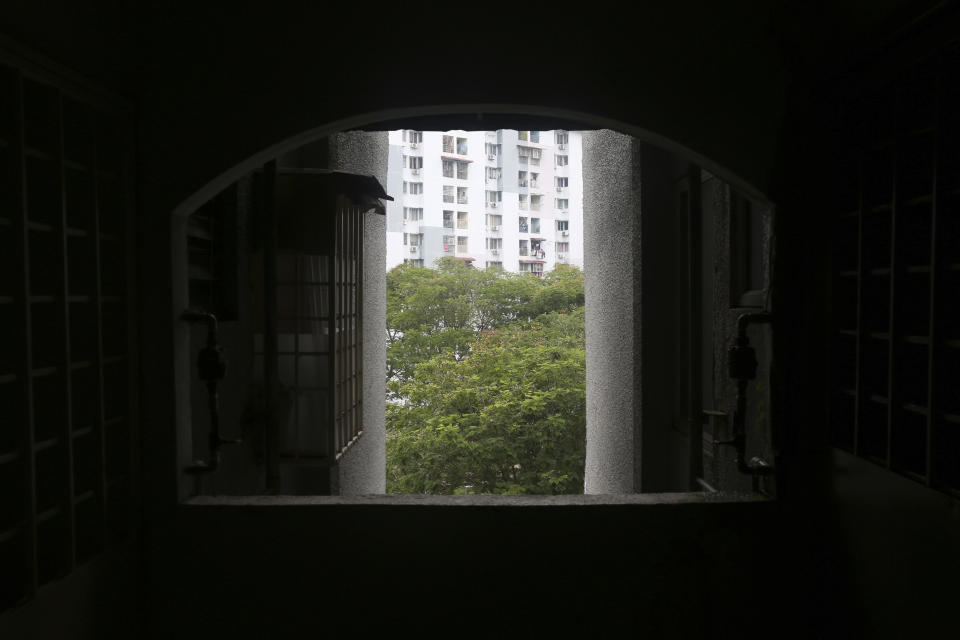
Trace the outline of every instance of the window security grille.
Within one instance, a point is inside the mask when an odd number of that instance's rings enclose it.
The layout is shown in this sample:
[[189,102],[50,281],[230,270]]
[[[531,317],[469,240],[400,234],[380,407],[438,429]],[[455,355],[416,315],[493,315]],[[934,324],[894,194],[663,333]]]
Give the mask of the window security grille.
[[957,50],[917,64],[894,83],[877,89],[850,107],[850,128],[856,131],[850,156],[843,162],[844,185],[837,194],[833,234],[832,313],[830,404],[833,443],[838,447],[942,491],[960,495],[960,396],[955,392],[960,378],[960,324],[952,307],[960,291],[960,132],[955,125],[960,100]]
[[39,82],[30,69],[0,66],[0,184],[0,277],[0,523],[0,611],[31,598],[39,587],[66,575],[127,535],[131,522],[134,424],[131,307],[128,282],[131,227],[128,223],[126,132],[121,105],[62,94],[49,73]]
[[[359,209],[341,208],[333,215],[333,243],[324,254],[285,251],[277,256],[277,292],[278,370],[281,382],[289,398],[286,422],[280,424],[280,462],[315,459],[333,462],[362,434],[362,257],[363,214]],[[262,372],[264,364],[263,334],[255,336],[255,368]],[[411,245],[418,245],[419,234],[410,234]]]

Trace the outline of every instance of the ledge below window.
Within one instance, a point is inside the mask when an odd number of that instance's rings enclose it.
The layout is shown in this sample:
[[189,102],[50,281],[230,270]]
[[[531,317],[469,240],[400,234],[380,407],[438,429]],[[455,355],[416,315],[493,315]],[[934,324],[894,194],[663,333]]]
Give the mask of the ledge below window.
[[354,496],[197,496],[188,499],[181,504],[191,507],[220,506],[330,506],[335,505],[374,506],[501,507],[559,507],[582,506],[712,504],[756,502],[769,502],[773,499],[760,494],[712,492],[677,492],[667,493],[608,495],[513,496],[509,495],[421,495],[399,494]]

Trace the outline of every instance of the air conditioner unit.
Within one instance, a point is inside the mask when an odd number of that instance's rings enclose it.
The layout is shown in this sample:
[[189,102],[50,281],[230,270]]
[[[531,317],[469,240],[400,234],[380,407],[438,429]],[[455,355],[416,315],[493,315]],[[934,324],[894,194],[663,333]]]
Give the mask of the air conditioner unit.
[[488,154],[488,159],[490,160],[494,160],[496,159],[496,155],[492,154]]
[[492,208],[496,208],[497,204],[496,202],[490,202],[489,205]]
[[491,249],[490,252],[491,255],[498,255],[499,251],[496,249]]
[[557,148],[561,150],[565,150],[566,148],[566,144],[562,143],[561,143],[557,145]]
[[416,168],[412,168],[411,170],[411,174],[414,175],[419,175],[420,171],[420,169]]
[[412,253],[416,253],[418,249],[418,246],[411,246],[410,248],[410,252]]
[[414,142],[410,144],[410,147],[415,149],[418,148],[418,143]]
[[500,226],[498,225],[494,225],[492,226],[491,227],[491,231],[498,231],[500,230]]
[[561,232],[561,235],[565,237],[569,235],[569,231],[565,230]]
[[563,187],[559,186],[556,187],[557,192],[562,192]]

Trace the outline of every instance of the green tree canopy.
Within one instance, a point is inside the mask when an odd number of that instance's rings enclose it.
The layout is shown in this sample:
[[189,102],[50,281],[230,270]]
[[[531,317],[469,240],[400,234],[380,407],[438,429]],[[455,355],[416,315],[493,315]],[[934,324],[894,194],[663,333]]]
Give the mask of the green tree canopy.
[[583,274],[576,268],[559,269],[540,278],[494,270],[483,271],[446,259],[435,270],[402,265],[388,273],[388,372],[391,403],[387,407],[388,491],[412,493],[576,493],[582,492],[585,439],[585,372],[583,291]]

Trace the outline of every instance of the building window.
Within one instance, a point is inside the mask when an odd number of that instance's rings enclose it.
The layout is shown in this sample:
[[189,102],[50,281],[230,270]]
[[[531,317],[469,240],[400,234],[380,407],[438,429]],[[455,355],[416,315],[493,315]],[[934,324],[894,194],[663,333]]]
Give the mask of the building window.
[[497,167],[486,167],[486,178],[492,180],[496,180],[500,178],[501,174],[501,168]]
[[538,188],[539,173],[530,172],[530,181],[529,186],[532,188]]
[[414,259],[404,258],[404,264],[410,264],[416,267],[424,267],[424,259]]
[[568,144],[568,132],[559,130],[555,132],[555,144],[559,145],[563,144],[564,145]]
[[457,236],[457,250],[463,252],[468,250],[468,236]]
[[462,204],[468,204],[467,189],[466,187],[457,187],[457,203]]
[[489,227],[497,226],[498,228],[502,223],[502,215],[498,214],[486,214],[486,225]]
[[[528,164],[538,165],[541,154],[541,149],[519,145],[517,147],[519,164]],[[532,161],[536,159],[536,163]]]
[[518,171],[518,187],[528,187],[528,175],[526,171]]
[[403,193],[408,194],[423,194],[423,182],[409,182],[403,181]]
[[494,159],[501,154],[500,153],[501,145],[494,143],[486,143],[485,148],[489,159]]
[[568,166],[568,155],[555,155],[555,163],[557,167]]
[[464,180],[468,179],[468,171],[469,163],[465,162],[457,162],[456,164],[457,176],[456,174],[457,179],[461,179]]
[[409,243],[411,247],[418,247],[422,244],[423,236],[422,232],[417,234],[409,234]]
[[569,186],[569,177],[555,177],[555,183],[556,187],[561,188],[565,188]]
[[565,210],[569,208],[569,200],[565,199],[557,198],[555,201],[555,209]]
[[454,153],[454,136],[444,135],[442,138],[442,148],[443,152],[448,153]]
[[456,138],[456,153],[460,155],[467,155],[468,151],[467,142],[467,138]]
[[567,231],[569,228],[569,221],[565,220],[556,220],[556,226],[558,231]]
[[453,210],[443,210],[443,228],[453,228],[454,224],[453,223]]
[[451,203],[455,202],[455,187],[451,185],[443,185],[443,203]]
[[409,142],[414,144],[418,144],[422,142],[422,132],[413,130],[403,130],[403,142]]
[[522,273],[532,273],[536,275],[541,276],[543,272],[543,264],[538,263],[519,262],[519,271]]
[[487,261],[486,263],[486,267],[489,268],[493,268],[502,269],[503,265],[502,261]]
[[403,220],[418,221],[422,220],[423,216],[423,209],[421,208],[403,207]]
[[556,252],[559,254],[564,254],[569,252],[569,242],[557,242],[555,246]]
[[403,167],[410,169],[421,169],[423,166],[423,156],[413,156],[403,155]]
[[498,191],[486,191],[486,201],[488,205],[495,207],[497,203],[502,201],[502,192]]
[[528,141],[529,139],[529,131],[521,130],[522,131],[518,131],[518,139],[522,141]]
[[535,211],[539,211],[541,208],[542,197],[539,195],[531,195],[530,200],[531,210]]
[[522,238],[519,242],[519,256],[529,256],[529,245],[528,240]]
[[502,249],[502,238],[491,238],[487,237],[486,240],[486,248],[489,250],[498,250]]
[[531,232],[534,233],[540,233],[540,218],[531,218],[530,222]]
[[535,143],[539,143],[540,141],[540,132],[538,131],[530,131],[530,141]]
[[519,232],[524,233],[529,232],[528,221],[527,217],[522,216],[518,218],[519,224]]
[[528,198],[526,194],[519,194],[519,210],[528,210]]
[[450,178],[454,178],[454,161],[450,160],[442,160],[442,173],[443,177]]
[[408,233],[404,232],[403,235],[403,243],[404,245],[408,245]]
[[454,235],[443,235],[443,252],[452,252],[454,247],[455,239]]
[[457,213],[457,229],[468,229],[468,213],[461,211]]

